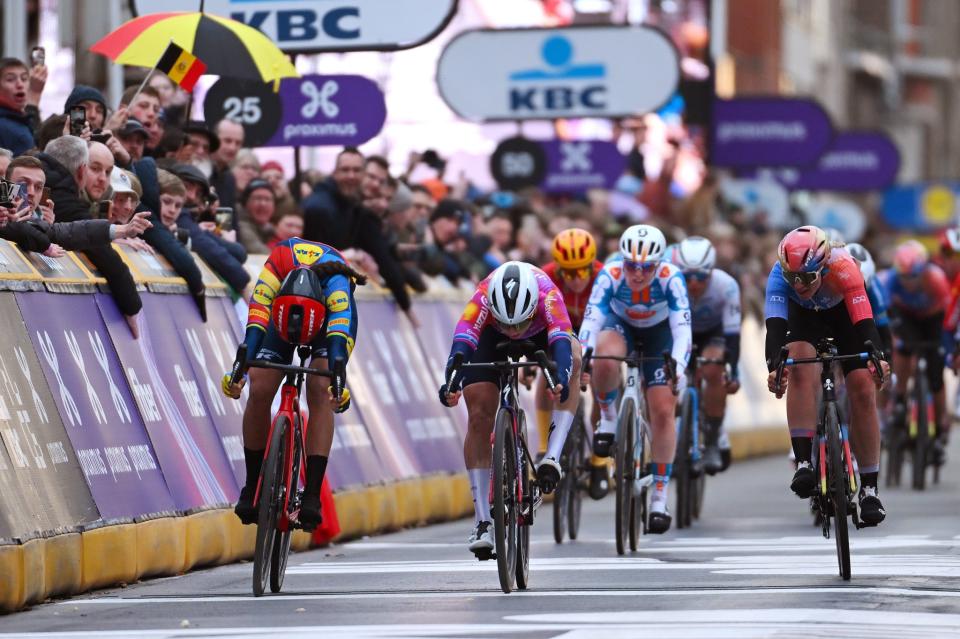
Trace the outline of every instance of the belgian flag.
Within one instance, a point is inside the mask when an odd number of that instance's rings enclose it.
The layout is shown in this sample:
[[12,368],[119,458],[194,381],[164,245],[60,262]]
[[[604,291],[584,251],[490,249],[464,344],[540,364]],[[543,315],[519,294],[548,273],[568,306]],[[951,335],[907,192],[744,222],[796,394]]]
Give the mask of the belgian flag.
[[187,92],[191,91],[199,78],[205,71],[207,67],[201,60],[172,41],[158,63],[156,68],[166,74],[172,80]]

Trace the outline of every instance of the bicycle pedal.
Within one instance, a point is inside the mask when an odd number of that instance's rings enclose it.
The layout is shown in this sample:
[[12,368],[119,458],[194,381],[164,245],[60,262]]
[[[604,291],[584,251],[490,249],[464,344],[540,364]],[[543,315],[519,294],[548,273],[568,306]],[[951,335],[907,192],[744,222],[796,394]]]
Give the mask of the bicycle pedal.
[[478,561],[487,561],[492,559],[496,559],[497,555],[494,551],[486,550],[480,550],[474,552],[475,556]]

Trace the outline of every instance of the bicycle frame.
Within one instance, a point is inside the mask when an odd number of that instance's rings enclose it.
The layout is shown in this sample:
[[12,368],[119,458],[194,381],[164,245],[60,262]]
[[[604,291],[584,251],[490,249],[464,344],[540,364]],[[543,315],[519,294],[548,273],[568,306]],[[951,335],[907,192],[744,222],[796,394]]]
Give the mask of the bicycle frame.
[[840,413],[836,395],[836,384],[833,377],[833,362],[822,365],[821,374],[822,408],[817,424],[818,454],[818,467],[820,483],[820,495],[826,497],[828,493],[827,470],[827,435],[825,431],[828,418],[828,411],[832,408],[836,412],[840,426],[840,437],[843,457],[848,477],[848,484],[851,494],[857,493],[857,481],[853,467],[848,426],[839,419]]

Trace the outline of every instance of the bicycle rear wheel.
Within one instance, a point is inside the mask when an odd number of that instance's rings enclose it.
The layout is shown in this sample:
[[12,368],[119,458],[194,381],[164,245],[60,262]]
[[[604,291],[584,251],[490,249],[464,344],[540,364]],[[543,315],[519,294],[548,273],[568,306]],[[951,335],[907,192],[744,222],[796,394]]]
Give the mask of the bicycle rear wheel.
[[581,487],[589,459],[585,452],[585,445],[584,438],[585,428],[583,403],[581,401],[570,435],[570,474],[567,511],[567,520],[569,538],[575,541],[578,535],[581,517],[583,491]]
[[846,472],[843,458],[839,422],[835,405],[829,405],[826,410],[827,460],[827,474],[829,497],[833,512],[833,529],[836,545],[839,573],[844,580],[851,579],[850,555],[848,531],[848,477]]
[[493,457],[494,480],[493,485],[494,499],[493,508],[495,544],[500,585],[503,592],[509,593],[513,590],[517,555],[517,514],[518,506],[517,502],[518,486],[516,450],[512,421],[512,415],[509,410],[500,409],[497,414],[495,423]]
[[691,392],[688,388],[683,395],[680,406],[680,414],[677,418],[678,432],[675,458],[673,468],[673,475],[676,482],[676,498],[677,524],[678,528],[689,527],[692,519],[691,514],[692,509],[691,502],[691,455],[692,439],[693,399]]
[[699,519],[702,510],[705,493],[706,479],[707,474],[702,468],[702,452],[705,448],[705,436],[702,412],[697,411],[699,418],[697,432],[698,434],[694,446],[698,447],[701,457],[701,470],[697,476],[691,481],[691,515],[694,520]]
[[925,486],[928,451],[930,445],[927,397],[928,393],[927,389],[928,385],[925,372],[917,371],[914,375],[914,395],[913,400],[916,413],[916,436],[913,443],[912,470],[912,487],[916,490],[924,490]]
[[525,414],[521,409],[518,416],[520,438],[515,447],[518,464],[520,494],[522,495],[522,502],[516,510],[526,512],[522,526],[518,521],[517,534],[516,583],[518,589],[523,590],[528,587],[529,579],[530,533],[534,518],[533,469],[530,465],[527,457],[524,453],[527,432]]
[[634,453],[634,435],[636,407],[632,399],[626,399],[620,411],[616,439],[616,502],[615,515],[616,519],[615,532],[617,553],[621,555],[625,554],[633,515],[632,509],[633,505]]
[[284,434],[290,427],[287,418],[280,416],[274,426],[269,449],[261,473],[261,481],[258,506],[258,519],[254,558],[253,581],[253,591],[255,596],[261,596],[265,591],[268,579],[277,522],[280,510],[279,499],[281,495],[280,487],[284,470],[280,463],[281,452]]
[[[298,435],[299,427],[293,429],[289,428],[285,429],[281,449],[280,468],[285,470],[290,465],[289,493],[287,493],[286,477],[281,473],[282,479],[280,485],[281,495],[278,501],[289,515],[290,509],[298,490],[302,454]],[[280,592],[284,579],[292,538],[292,529],[283,532],[278,529],[275,534],[270,569],[270,589],[272,593]],[[287,457],[290,436],[294,438],[294,451],[292,464],[288,464]]]

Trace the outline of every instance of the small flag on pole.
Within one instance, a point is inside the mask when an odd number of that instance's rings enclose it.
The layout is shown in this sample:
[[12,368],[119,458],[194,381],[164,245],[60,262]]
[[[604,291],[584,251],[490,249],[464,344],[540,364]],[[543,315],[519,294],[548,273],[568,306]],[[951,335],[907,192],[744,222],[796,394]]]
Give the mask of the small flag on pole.
[[206,69],[206,64],[196,57],[176,44],[171,42],[155,68],[161,71],[187,92],[191,91],[199,78]]

